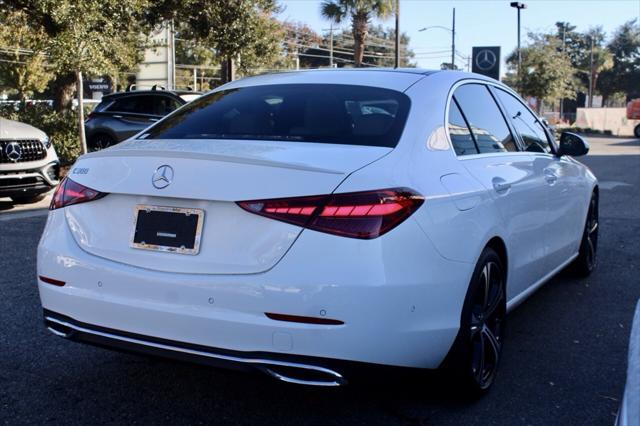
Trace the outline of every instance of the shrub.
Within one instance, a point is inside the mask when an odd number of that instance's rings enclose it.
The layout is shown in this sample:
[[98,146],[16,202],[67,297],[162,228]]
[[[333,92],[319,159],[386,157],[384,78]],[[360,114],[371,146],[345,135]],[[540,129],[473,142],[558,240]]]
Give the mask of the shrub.
[[77,117],[74,111],[57,112],[52,107],[45,103],[28,104],[22,103],[17,104],[6,104],[0,106],[0,116],[9,119],[18,121],[29,124],[45,132],[52,142],[63,166],[72,164],[77,158],[81,152],[78,134],[77,123]]

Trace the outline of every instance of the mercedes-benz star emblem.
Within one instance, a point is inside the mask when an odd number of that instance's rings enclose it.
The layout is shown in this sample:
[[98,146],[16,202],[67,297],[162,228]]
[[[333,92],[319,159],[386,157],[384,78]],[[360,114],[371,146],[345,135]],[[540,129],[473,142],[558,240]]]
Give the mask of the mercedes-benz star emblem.
[[495,54],[493,51],[485,49],[485,50],[480,51],[477,55],[475,59],[476,64],[478,68],[484,71],[487,71],[493,68],[496,64],[497,59]]
[[174,171],[172,167],[168,165],[163,165],[158,167],[154,173],[152,177],[152,183],[155,188],[160,189],[166,188],[168,186],[172,183],[174,175]]
[[5,153],[6,155],[11,161],[16,162],[22,157],[22,149],[19,143],[17,142],[9,142],[5,147]]

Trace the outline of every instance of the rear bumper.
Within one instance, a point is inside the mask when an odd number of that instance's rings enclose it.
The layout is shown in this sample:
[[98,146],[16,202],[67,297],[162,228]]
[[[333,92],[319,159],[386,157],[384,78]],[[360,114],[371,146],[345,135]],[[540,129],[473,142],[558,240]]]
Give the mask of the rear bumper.
[[38,168],[29,168],[22,170],[12,170],[10,171],[0,170],[0,197],[13,197],[20,196],[24,197],[33,196],[47,192],[53,188],[59,181],[59,163],[55,161]]
[[[408,221],[383,238],[367,241],[333,237],[326,234],[305,231],[283,259],[269,271],[257,274],[229,275],[190,274],[159,272],[123,264],[89,254],[79,247],[68,229],[63,208],[50,213],[43,238],[38,248],[38,275],[66,282],[62,288],[38,281],[42,307],[72,320],[69,324],[84,324],[139,336],[142,342],[124,342],[147,347],[151,338],[172,343],[169,348],[151,346],[156,350],[176,353],[175,346],[193,345],[217,354],[220,350],[240,354],[277,354],[278,358],[297,357],[433,370],[439,366],[451,347],[459,327],[461,307],[473,265],[448,261],[439,256],[416,224]],[[314,317],[324,316],[345,322],[340,325],[324,325],[279,321],[268,318],[265,312]],[[86,340],[97,339],[95,332],[88,338],[86,330],[75,330],[78,337]],[[98,336],[109,339],[108,346],[123,345],[122,341],[110,336]],[[332,247],[319,255],[318,247]],[[179,261],[179,255],[174,255],[168,260]]]
[[241,352],[203,346],[140,335],[79,322],[69,317],[44,309],[44,324],[53,334],[75,341],[111,349],[163,357],[217,367],[250,371],[259,371],[279,380],[291,383],[318,386],[341,386],[347,384],[345,373],[350,376],[361,375],[364,370],[371,367],[364,364],[316,358],[264,352]]

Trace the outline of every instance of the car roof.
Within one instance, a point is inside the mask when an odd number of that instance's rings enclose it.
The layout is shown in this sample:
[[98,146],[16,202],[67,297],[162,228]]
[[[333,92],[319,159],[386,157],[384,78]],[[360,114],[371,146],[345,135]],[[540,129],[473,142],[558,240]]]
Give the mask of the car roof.
[[403,91],[421,79],[429,75],[440,72],[439,70],[430,70],[415,68],[325,68],[309,70],[296,70],[274,73],[268,73],[239,79],[218,87],[214,91],[260,85],[281,84],[337,84],[370,86],[390,89],[398,91]]

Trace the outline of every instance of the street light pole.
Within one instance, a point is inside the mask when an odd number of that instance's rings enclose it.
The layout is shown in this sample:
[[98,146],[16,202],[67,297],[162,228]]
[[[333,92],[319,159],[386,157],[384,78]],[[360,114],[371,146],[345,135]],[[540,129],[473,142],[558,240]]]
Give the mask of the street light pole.
[[517,43],[518,65],[517,72],[520,77],[522,59],[521,56],[521,10],[527,8],[526,4],[519,2],[510,2],[510,6],[517,9]]
[[451,69],[454,70],[455,68],[455,8],[453,8],[453,15],[452,28],[450,28],[438,25],[423,27],[417,31],[422,32],[430,29],[437,28],[445,30],[451,32],[452,36],[452,41],[451,64]]
[[400,65],[400,27],[399,23],[400,9],[400,0],[396,0],[395,11],[395,68],[398,68]]
[[451,66],[451,70],[455,70],[455,34],[456,22],[455,13],[456,9],[454,8],[453,8],[452,29],[452,45]]

